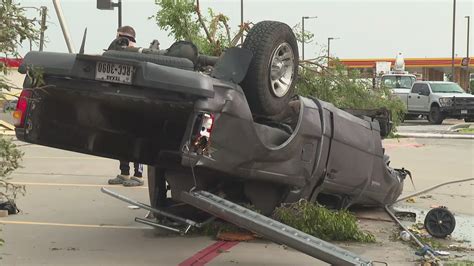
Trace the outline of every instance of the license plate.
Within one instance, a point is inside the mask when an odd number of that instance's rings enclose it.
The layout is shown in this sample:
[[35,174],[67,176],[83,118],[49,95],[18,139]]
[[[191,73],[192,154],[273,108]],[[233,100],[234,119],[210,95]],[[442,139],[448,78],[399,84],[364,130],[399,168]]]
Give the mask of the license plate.
[[96,74],[95,79],[98,80],[112,82],[116,83],[131,84],[132,82],[132,75],[134,71],[134,67],[129,65],[104,62],[97,62],[96,67]]
[[461,114],[467,114],[468,112],[468,110],[461,110]]

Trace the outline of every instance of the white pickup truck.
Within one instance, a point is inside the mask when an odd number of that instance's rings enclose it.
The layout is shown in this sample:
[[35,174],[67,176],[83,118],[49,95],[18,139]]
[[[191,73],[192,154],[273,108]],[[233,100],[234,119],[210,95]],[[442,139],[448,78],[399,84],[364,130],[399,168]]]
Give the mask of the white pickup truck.
[[466,122],[474,122],[474,95],[465,92],[458,84],[451,82],[429,81],[418,81],[413,84],[411,90],[404,92],[398,91],[393,93],[400,97],[402,101],[406,104],[407,110],[406,118],[421,115],[426,116],[431,124],[441,124],[445,118],[456,118],[460,119],[464,118]]

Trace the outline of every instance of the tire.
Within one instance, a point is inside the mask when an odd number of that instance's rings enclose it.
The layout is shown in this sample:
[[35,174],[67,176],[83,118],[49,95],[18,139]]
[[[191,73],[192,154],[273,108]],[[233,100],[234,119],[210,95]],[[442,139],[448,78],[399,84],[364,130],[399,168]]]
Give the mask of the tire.
[[150,205],[154,208],[161,208],[165,206],[166,196],[167,193],[166,182],[164,178],[164,170],[162,169],[151,166],[147,166],[148,180],[148,189],[149,193]]
[[165,66],[177,68],[187,70],[194,70],[194,64],[189,59],[162,55],[150,54],[146,54],[131,52],[110,50],[103,53],[103,56],[108,57],[121,58],[125,59],[129,59],[147,62]]
[[[284,23],[273,21],[262,21],[253,26],[249,32],[244,42],[242,47],[248,49],[253,52],[253,57],[247,72],[246,76],[241,84],[244,91],[252,113],[259,115],[270,116],[281,113],[287,106],[294,93],[297,76],[299,55],[296,37],[290,27]],[[271,73],[272,65],[275,70]]]
[[429,116],[428,114],[428,120],[430,124],[435,124],[437,125],[442,124],[443,120],[444,120],[444,116],[441,112],[439,106],[438,106],[435,105],[430,108]]

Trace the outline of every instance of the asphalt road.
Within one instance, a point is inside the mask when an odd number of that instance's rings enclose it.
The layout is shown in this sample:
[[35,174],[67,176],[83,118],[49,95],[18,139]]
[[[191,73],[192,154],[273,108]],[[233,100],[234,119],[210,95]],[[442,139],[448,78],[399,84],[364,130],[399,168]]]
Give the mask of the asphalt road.
[[[188,261],[199,252],[215,244],[216,240],[202,236],[159,236],[154,229],[134,222],[134,217],[145,217],[146,211],[132,209],[126,204],[100,192],[100,187],[105,186],[108,178],[117,174],[118,162],[111,160],[32,145],[21,146],[25,154],[23,168],[13,173],[13,182],[26,185],[27,195],[19,197],[17,202],[22,213],[0,219],[1,236],[6,242],[0,249],[0,265],[193,265]],[[474,176],[474,142],[467,140],[432,140],[401,139],[385,141],[385,146],[394,167],[405,167],[413,171],[416,189],[423,189],[439,182]],[[315,259],[288,248],[262,240],[240,243],[224,251],[217,252],[207,265],[325,265]],[[405,244],[391,241],[390,237],[395,228],[391,222],[378,222],[361,220],[361,226],[377,235],[377,244],[343,244],[344,247],[357,253],[364,257],[387,262],[393,265],[412,265],[416,257],[413,250]],[[430,205],[441,203],[460,213],[468,215],[474,214],[474,182],[443,188],[431,193],[433,199],[419,200],[412,206],[427,209]],[[113,190],[143,202],[148,202],[146,187],[132,188],[113,186]],[[405,186],[405,194],[414,191],[408,181]]]

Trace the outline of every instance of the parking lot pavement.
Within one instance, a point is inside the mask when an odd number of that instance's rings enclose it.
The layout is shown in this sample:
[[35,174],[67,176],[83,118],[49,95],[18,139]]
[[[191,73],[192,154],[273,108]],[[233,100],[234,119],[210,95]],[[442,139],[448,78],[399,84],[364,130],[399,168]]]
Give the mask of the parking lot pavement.
[[[168,236],[158,235],[154,229],[134,222],[134,217],[144,217],[147,211],[128,208],[128,204],[101,193],[100,188],[104,186],[112,190],[144,203],[148,202],[147,186],[129,188],[107,185],[107,179],[117,174],[118,162],[111,160],[32,145],[26,145],[21,148],[25,153],[23,167],[13,174],[12,182],[26,186],[27,194],[18,198],[17,203],[22,213],[4,218],[0,218],[1,238],[5,239],[5,245],[0,248],[0,265],[177,265],[198,257],[197,253],[215,243],[212,238],[200,236]],[[252,249],[262,247],[268,256],[250,256],[251,265],[264,265],[269,258],[276,258],[283,255],[283,259],[277,261],[283,265],[306,265],[315,263],[315,259],[290,249],[286,250],[275,244],[267,243],[251,244]],[[238,248],[224,253],[239,257],[248,257],[240,253]],[[223,260],[230,263],[233,259],[227,259],[224,255]],[[240,242],[238,246],[246,246]]]
[[[117,200],[100,192],[100,187],[106,186],[117,192],[142,202],[148,202],[146,183],[144,187],[128,188],[106,185],[107,179],[118,173],[118,162],[111,160],[32,145],[21,146],[25,153],[23,167],[12,175],[14,183],[26,185],[27,194],[18,198],[17,202],[22,213],[0,219],[1,237],[7,242],[0,249],[0,265],[190,265],[189,261],[201,256],[203,251],[216,244],[216,240],[202,236],[169,236],[157,235],[155,230],[134,222],[134,217],[145,217],[146,211],[128,208],[128,204]],[[413,171],[417,190],[437,183],[473,175],[472,142],[457,140],[430,140],[402,139],[384,142],[394,167],[404,166]],[[205,258],[210,258],[208,265],[325,265],[313,258],[288,248],[262,240],[240,243],[225,250],[218,249]],[[343,244],[344,247],[367,258],[390,262],[400,265],[410,265],[415,258],[413,251],[405,244],[388,240],[396,226],[389,222],[378,223],[362,221],[362,227],[376,234],[378,243],[374,244]],[[447,187],[433,193],[433,200],[444,202],[450,207],[467,214],[472,213],[473,186],[468,183],[461,186]],[[414,206],[429,208],[430,201],[418,199]],[[413,190],[407,181],[406,194]]]

